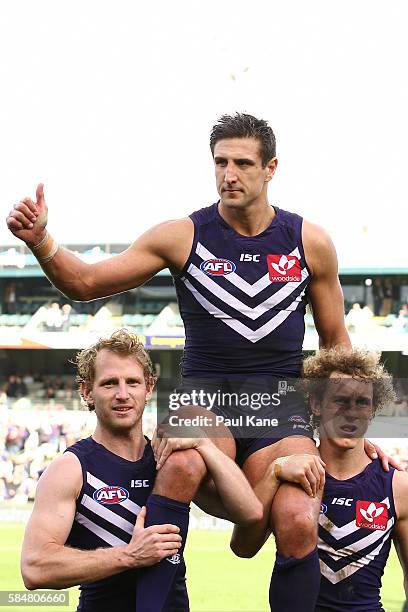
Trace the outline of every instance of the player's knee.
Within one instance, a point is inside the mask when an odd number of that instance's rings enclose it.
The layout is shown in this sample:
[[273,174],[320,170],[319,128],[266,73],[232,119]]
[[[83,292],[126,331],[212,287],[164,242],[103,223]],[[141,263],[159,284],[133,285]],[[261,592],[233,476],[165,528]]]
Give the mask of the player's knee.
[[205,462],[197,451],[193,449],[187,449],[189,450],[176,451],[171,454],[160,469],[158,473],[158,478],[164,479],[169,482],[180,481],[187,482],[201,482],[207,471]]
[[295,537],[301,538],[310,534],[314,535],[317,531],[317,526],[314,514],[310,508],[299,506],[301,507],[287,507],[284,514],[279,513],[274,516],[274,521],[275,531],[281,534],[291,533]]
[[232,551],[237,557],[242,558],[253,558],[255,555],[257,551],[249,549],[250,548],[247,549],[233,541],[230,542],[230,547]]
[[276,541],[279,548],[286,551],[284,554],[296,556],[306,554],[306,551],[312,550],[317,545],[317,523],[315,515],[311,507],[301,505],[297,507],[287,507],[284,514],[277,514],[273,520]]

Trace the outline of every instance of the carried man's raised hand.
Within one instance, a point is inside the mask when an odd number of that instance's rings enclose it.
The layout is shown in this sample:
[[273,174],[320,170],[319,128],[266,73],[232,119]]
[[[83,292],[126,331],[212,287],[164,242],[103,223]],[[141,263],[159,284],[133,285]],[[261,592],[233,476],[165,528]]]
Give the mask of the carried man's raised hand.
[[45,238],[48,213],[48,211],[44,196],[43,184],[41,183],[37,186],[36,193],[36,201],[34,202],[31,198],[27,197],[23,199],[15,205],[8,215],[6,220],[9,230],[18,238],[25,242],[30,248],[39,244]]

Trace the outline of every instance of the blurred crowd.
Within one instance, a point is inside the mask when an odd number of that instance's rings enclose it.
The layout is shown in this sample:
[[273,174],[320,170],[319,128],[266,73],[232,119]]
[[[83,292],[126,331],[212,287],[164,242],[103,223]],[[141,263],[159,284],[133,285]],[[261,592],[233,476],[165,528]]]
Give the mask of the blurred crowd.
[[37,482],[42,473],[54,458],[77,440],[90,435],[94,426],[94,415],[84,411],[22,412],[0,409],[0,501],[13,499],[16,503],[25,503],[34,499]]
[[[91,435],[94,429],[96,421],[94,413],[87,410],[36,410],[26,411],[10,410],[0,406],[0,502],[12,500],[16,504],[25,504],[34,500],[35,492],[39,478],[51,461],[68,447],[77,441]],[[154,416],[152,411],[147,411],[144,420],[143,427],[144,433],[151,438],[155,424]]]
[[[91,435],[95,425],[95,414],[82,407],[76,384],[72,376],[38,376],[34,377],[30,374],[22,375],[16,373],[8,376],[0,385],[0,503],[5,500],[14,500],[15,504],[25,503],[34,499],[37,482],[42,473],[53,459],[78,440]],[[146,411],[144,430],[147,435],[152,435],[154,428],[153,414],[150,406],[150,412]]]
[[79,407],[79,398],[76,388],[76,384],[72,376],[47,376],[27,374],[23,375],[19,373],[13,373],[8,376],[6,380],[0,383],[0,406],[6,406],[10,408],[29,408],[33,405],[40,408],[51,408],[67,406],[71,403],[74,409]]
[[389,313],[383,317],[380,324],[375,318],[375,312],[367,305],[362,306],[359,302],[355,302],[347,313],[345,319],[347,329],[351,332],[355,332],[356,333],[372,331],[375,326],[382,325],[383,327],[390,328],[398,333],[403,332],[408,332],[408,303],[402,303],[397,314]]
[[68,332],[71,326],[71,317],[72,307],[70,304],[66,303],[60,306],[58,302],[52,302],[50,305],[41,307],[38,312],[40,316],[38,318],[37,324],[41,331],[59,331]]

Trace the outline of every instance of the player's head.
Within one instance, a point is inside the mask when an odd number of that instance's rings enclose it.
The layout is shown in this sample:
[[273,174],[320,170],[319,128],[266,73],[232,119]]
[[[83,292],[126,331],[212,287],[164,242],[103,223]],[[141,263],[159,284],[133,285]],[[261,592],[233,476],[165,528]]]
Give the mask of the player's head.
[[213,127],[210,139],[210,145],[214,161],[217,190],[220,196],[220,203],[224,210],[241,210],[259,204],[263,207],[267,202],[267,187],[275,172],[277,166],[275,137],[272,130],[265,121],[246,114],[237,114],[233,116],[223,115]]
[[130,390],[137,387],[146,395],[146,399],[150,399],[156,379],[153,366],[150,357],[143,344],[139,341],[137,336],[124,329],[114,332],[111,336],[101,338],[91,346],[79,352],[76,357],[75,361],[77,368],[77,381],[80,386],[81,394],[88,406],[89,410],[94,410],[97,403],[98,387],[104,385],[105,389],[109,387],[119,393],[126,394],[126,389],[119,390],[119,386],[124,384],[123,374],[126,373],[128,381],[135,380],[128,385]]
[[259,119],[251,115],[243,113],[237,113],[234,115],[222,115],[212,129],[210,137],[210,146],[213,157],[216,144],[221,140],[230,139],[240,139],[249,138],[257,140],[259,144],[259,150],[264,168],[270,160],[276,157],[276,140],[272,129],[265,120]]
[[321,439],[328,439],[344,448],[354,448],[359,440],[363,438],[371,419],[388,403],[395,398],[391,376],[379,362],[380,356],[376,353],[358,348],[348,349],[343,346],[330,349],[321,350],[304,361],[302,385],[308,396],[315,426],[318,426]]

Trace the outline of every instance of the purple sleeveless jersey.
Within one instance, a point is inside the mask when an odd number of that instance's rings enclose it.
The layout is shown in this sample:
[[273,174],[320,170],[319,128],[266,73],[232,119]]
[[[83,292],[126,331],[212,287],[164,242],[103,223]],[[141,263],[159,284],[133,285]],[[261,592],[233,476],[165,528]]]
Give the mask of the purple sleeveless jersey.
[[[122,546],[130,542],[137,516],[152,490],[156,475],[156,466],[150,442],[146,444],[144,454],[140,460],[133,462],[116,455],[97,443],[91,437],[75,443],[64,452],[73,452],[80,460],[83,476],[83,485],[76,504],[76,512],[72,528],[65,545],[85,550],[92,550],[103,547]],[[81,585],[81,594],[77,610],[83,612],[133,612],[135,608],[138,570],[134,569],[94,582]],[[184,562],[180,566],[178,577],[163,612],[188,612],[189,606],[184,576],[185,567]]]
[[378,459],[367,466],[364,471],[350,479],[342,481],[327,475],[319,523],[319,552],[322,580],[316,612],[378,612],[384,610],[380,601],[381,580],[390,550],[392,533],[396,518],[392,488],[393,468],[388,472],[384,472]]
[[306,264],[301,235],[302,218],[295,214],[284,211],[275,207],[276,215],[269,227],[256,237],[241,236],[220,217],[218,210],[218,204],[193,212],[191,218],[194,223],[194,240],[190,255],[180,275],[175,280],[180,310],[186,330],[186,343],[182,364],[182,376],[207,376],[250,375],[298,376],[301,367],[306,299],[306,292],[311,276]]

